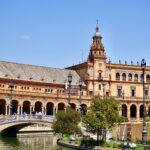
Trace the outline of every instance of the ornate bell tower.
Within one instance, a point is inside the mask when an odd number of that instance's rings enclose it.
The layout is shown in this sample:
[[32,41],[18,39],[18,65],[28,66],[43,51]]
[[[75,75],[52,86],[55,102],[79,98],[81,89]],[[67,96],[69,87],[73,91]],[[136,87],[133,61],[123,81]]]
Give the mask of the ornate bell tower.
[[106,73],[106,56],[104,47],[102,43],[102,36],[100,34],[98,25],[97,23],[95,34],[93,35],[93,39],[92,44],[90,48],[90,50],[87,62],[88,66],[87,64],[88,79],[87,81],[88,85],[88,89],[93,96],[99,95],[103,95],[104,97],[105,91],[100,87],[104,87],[103,84],[104,80],[107,78]]
[[90,49],[89,59],[88,57],[89,61],[93,61],[95,59],[100,59],[104,61],[105,63],[106,59],[106,55],[105,52],[104,47],[101,41],[102,40],[102,36],[100,34],[98,24],[96,27],[96,31],[93,37],[93,42]]

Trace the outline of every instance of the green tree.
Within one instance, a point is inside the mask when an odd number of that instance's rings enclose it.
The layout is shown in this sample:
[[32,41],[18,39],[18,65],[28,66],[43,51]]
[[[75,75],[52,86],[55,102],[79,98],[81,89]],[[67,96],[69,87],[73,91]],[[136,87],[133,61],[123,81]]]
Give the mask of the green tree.
[[56,117],[52,125],[52,128],[55,134],[56,133],[61,134],[63,138],[64,133],[65,134],[69,135],[77,133],[79,130],[78,123],[79,125],[80,119],[80,114],[76,111],[73,109],[68,107],[66,110],[66,112],[62,111],[60,111],[56,114],[55,118]]
[[92,101],[91,105],[88,110],[88,113],[84,116],[83,121],[87,126],[88,129],[96,133],[97,133],[97,145],[99,145],[99,142],[100,140],[103,141],[106,139],[106,129],[111,128],[116,124],[114,123],[119,123],[122,119],[122,118],[119,114],[119,103],[113,98],[106,98],[102,99],[99,97],[94,97]]

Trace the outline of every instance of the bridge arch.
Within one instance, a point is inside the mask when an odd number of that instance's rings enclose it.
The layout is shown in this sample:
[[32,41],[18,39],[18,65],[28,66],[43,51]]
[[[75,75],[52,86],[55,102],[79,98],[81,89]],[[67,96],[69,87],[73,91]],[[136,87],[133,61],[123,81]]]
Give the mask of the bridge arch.
[[25,115],[27,116],[21,115],[13,115],[11,116],[6,118],[2,118],[1,122],[0,123],[0,135],[3,136],[16,136],[16,135],[20,129],[21,129],[27,126],[35,124],[40,124],[51,128],[52,123],[54,119],[54,117],[53,116],[43,115],[42,114],[39,118],[39,115]]
[[5,115],[6,113],[6,106],[5,108],[6,104],[6,100],[4,99],[0,99],[0,115]]
[[21,129],[30,125],[37,124],[41,124],[45,126],[49,126],[51,129],[51,123],[46,122],[42,121],[32,121],[34,122],[30,121],[22,121],[18,122],[13,122],[6,125],[5,126],[1,131],[0,130],[1,136],[5,137],[3,136],[8,137],[16,137],[16,136],[20,129]]

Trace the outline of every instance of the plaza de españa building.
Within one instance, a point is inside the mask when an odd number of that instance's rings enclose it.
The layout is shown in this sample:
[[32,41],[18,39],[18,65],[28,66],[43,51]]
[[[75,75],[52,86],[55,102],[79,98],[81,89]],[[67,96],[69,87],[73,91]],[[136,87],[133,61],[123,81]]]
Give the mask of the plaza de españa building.
[[[47,67],[22,64],[10,62],[0,61],[0,115],[10,115],[10,92],[12,89],[12,99],[11,103],[12,109],[12,113],[21,114],[25,112],[30,115],[33,112],[42,112],[42,114],[50,115],[54,115],[61,110],[65,110],[69,100],[71,107],[79,112],[80,105],[87,107],[90,106],[93,96],[110,96],[121,102],[122,108],[124,108],[124,116],[128,118],[129,121],[140,121],[143,116],[143,82],[142,69],[140,64],[138,62],[136,65],[132,63],[128,65],[126,61],[123,65],[120,61],[118,64],[113,63],[109,60],[107,60],[105,49],[102,42],[102,37],[99,30],[99,27],[97,26],[93,37],[87,61],[64,69],[60,69]],[[144,78],[145,84],[145,88],[146,106],[147,108],[150,102],[149,96],[150,78],[150,67],[146,65]],[[72,82],[68,83],[68,75],[71,75],[71,81]],[[10,82],[13,82],[13,89],[10,88]],[[79,86],[79,81],[83,80],[82,85]],[[120,113],[122,114],[122,110]]]

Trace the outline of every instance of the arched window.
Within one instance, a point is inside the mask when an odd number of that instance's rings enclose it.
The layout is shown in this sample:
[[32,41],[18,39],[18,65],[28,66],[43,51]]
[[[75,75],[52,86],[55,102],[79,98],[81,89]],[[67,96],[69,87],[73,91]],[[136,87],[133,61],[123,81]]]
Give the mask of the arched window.
[[130,72],[128,75],[128,81],[132,81],[132,74]]
[[125,81],[126,81],[126,74],[124,72],[122,75],[122,80]]
[[116,80],[120,80],[120,74],[118,73],[116,73]]
[[147,75],[146,78],[146,82],[150,82],[150,75]]
[[135,74],[134,77],[134,81],[138,81],[138,74]]

